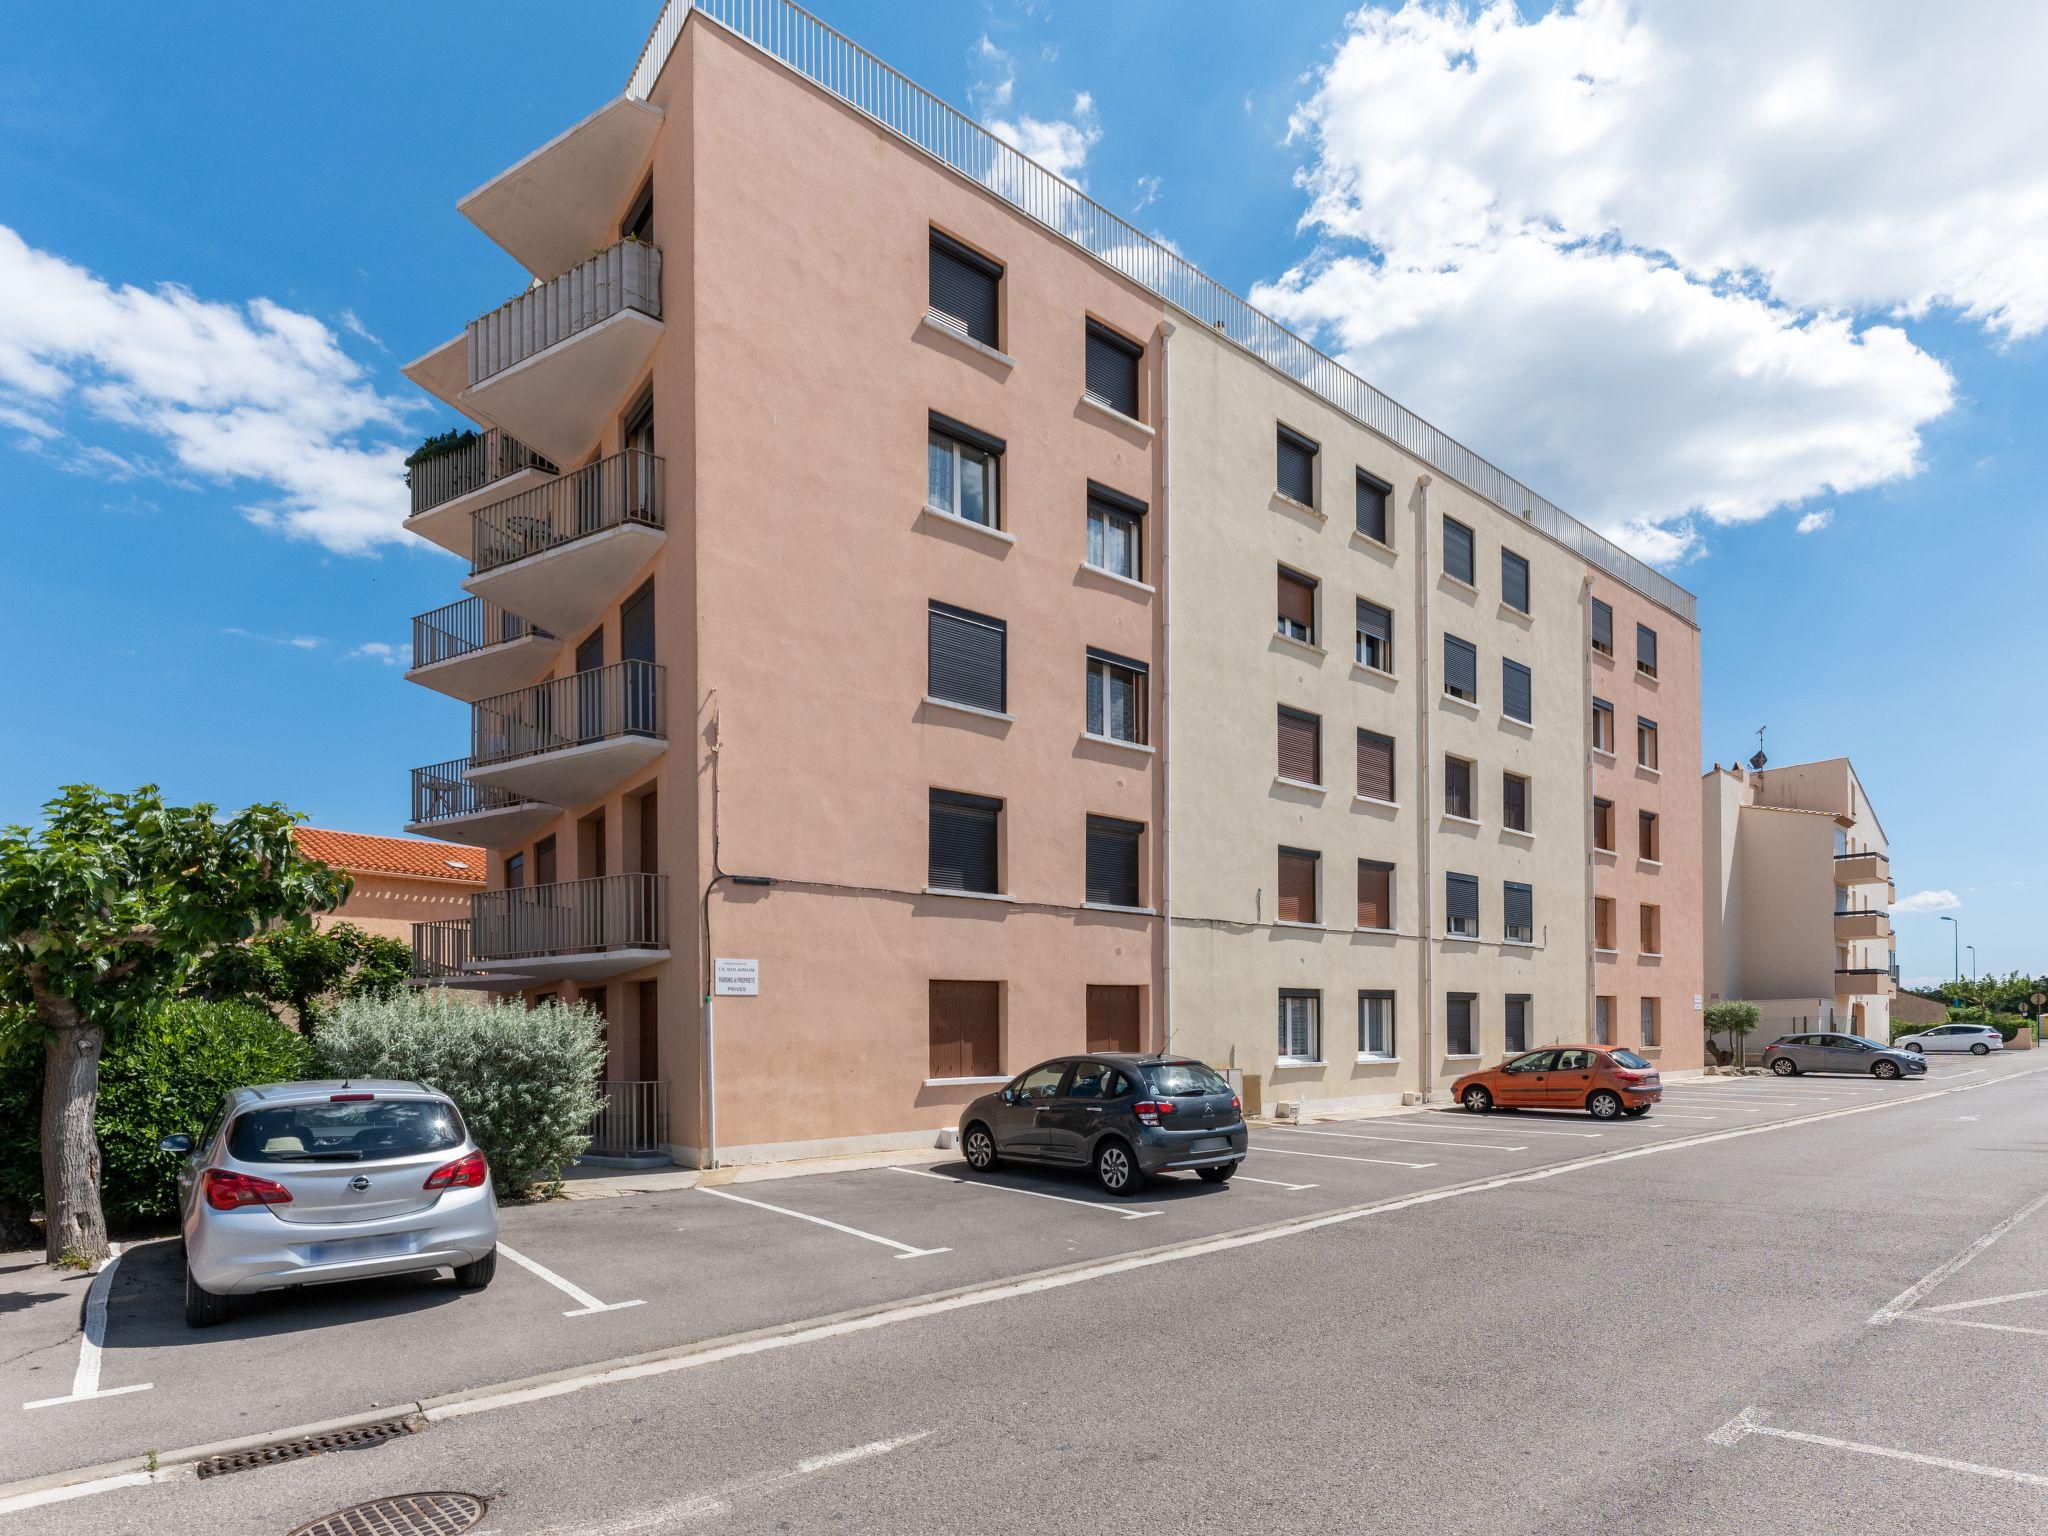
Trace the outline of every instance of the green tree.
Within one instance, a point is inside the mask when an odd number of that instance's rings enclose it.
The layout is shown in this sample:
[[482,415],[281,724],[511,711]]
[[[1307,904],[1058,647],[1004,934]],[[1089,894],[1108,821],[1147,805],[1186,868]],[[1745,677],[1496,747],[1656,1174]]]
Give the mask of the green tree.
[[310,1035],[331,1003],[348,998],[389,996],[406,986],[411,966],[411,950],[398,940],[369,933],[352,923],[340,922],[328,927],[289,926],[259,933],[245,943],[222,948],[205,959],[197,968],[191,990],[216,1000],[248,999],[276,1010],[281,1005],[290,1009],[290,1020],[302,1033]]
[[125,795],[74,784],[46,804],[42,829],[11,826],[0,831],[0,1001],[28,1005],[45,1041],[40,1133],[48,1260],[95,1263],[107,1254],[106,1225],[99,1194],[100,1152],[95,1132],[99,1071],[110,1031],[120,1031],[181,990],[204,958],[275,923],[306,923],[309,913],[338,906],[352,886],[348,875],[300,855],[290,830],[298,818],[280,804],[257,805],[224,817],[212,805],[168,806],[154,785]]
[[1710,1039],[1721,1034],[1732,1034],[1737,1040],[1738,1063],[1746,1052],[1746,1039],[1757,1027],[1760,1021],[1760,1011],[1755,1003],[1740,1001],[1726,1001],[1710,1005],[1704,1012],[1704,1026]]

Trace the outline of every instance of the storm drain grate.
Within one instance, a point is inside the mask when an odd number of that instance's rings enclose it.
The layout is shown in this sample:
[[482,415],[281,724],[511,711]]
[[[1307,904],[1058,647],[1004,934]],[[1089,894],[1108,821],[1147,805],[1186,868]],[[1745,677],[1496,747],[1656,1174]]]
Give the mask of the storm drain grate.
[[474,1495],[456,1492],[421,1492],[385,1498],[352,1506],[303,1525],[292,1532],[290,1536],[455,1536],[474,1527],[487,1511],[486,1501]]
[[367,1449],[413,1432],[420,1426],[416,1421],[398,1418],[332,1432],[302,1437],[209,1458],[196,1464],[196,1475],[202,1479],[255,1468],[280,1464],[325,1453]]

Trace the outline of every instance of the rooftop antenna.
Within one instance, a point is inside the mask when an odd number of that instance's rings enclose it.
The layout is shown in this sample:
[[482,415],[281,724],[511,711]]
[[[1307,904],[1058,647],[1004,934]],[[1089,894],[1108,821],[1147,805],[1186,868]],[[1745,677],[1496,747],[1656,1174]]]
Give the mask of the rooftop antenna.
[[1758,741],[1758,750],[1749,760],[1749,766],[1754,770],[1760,771],[1766,766],[1768,759],[1763,749],[1764,737],[1767,727],[1759,727],[1756,733]]

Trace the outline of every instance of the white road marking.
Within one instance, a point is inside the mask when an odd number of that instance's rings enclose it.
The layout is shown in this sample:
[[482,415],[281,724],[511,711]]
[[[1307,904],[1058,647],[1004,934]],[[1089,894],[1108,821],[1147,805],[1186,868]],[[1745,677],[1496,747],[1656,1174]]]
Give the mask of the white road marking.
[[1317,1184],[1292,1183],[1258,1178],[1239,1173],[1232,1182],[1243,1182],[1271,1186],[1295,1192],[1318,1188]]
[[64,1396],[24,1402],[24,1411],[150,1390],[151,1382],[102,1390],[99,1386],[107,1324],[108,1298],[113,1276],[121,1257],[121,1244],[109,1244],[109,1255],[98,1268],[90,1285],[85,1304],[79,1356],[71,1392]]
[[[1587,1131],[1568,1131],[1530,1127],[1517,1123],[1511,1127],[1505,1124],[1489,1125],[1475,1122],[1465,1128],[1474,1132],[1494,1131],[1519,1136],[1545,1136],[1584,1139],[1598,1139],[1606,1133]],[[1448,1116],[1454,1114],[1469,1120],[1469,1113],[1461,1110],[1443,1110],[1432,1112]],[[1409,1128],[1434,1130],[1439,1128],[1416,1126]],[[1440,1129],[1450,1130],[1449,1125]]]
[[1284,1155],[1407,1168],[1415,1171],[1436,1167],[1436,1163],[1422,1163],[1344,1154],[1322,1153],[1296,1148],[1284,1148],[1253,1144],[1248,1149],[1268,1155]]
[[128,1487],[142,1486],[171,1479],[181,1475],[177,1470],[139,1471],[116,1474],[84,1482],[22,1493],[0,1499],[0,1514],[9,1514]]
[[1991,1322],[1982,1320],[1930,1315],[1929,1311],[1914,1309],[1901,1314],[1897,1320],[1973,1328],[1985,1330],[2048,1336],[2048,1329]]
[[2010,1294],[1924,1307],[1917,1309],[1921,1314],[1938,1314],[1989,1306],[2015,1301],[2037,1299],[2048,1295],[2048,1289],[2039,1289]]
[[698,1186],[698,1193],[727,1200],[801,1220],[897,1250],[899,1259],[910,1259],[941,1254],[952,1250],[946,1247],[922,1249],[819,1217],[734,1194],[726,1190]]
[[1293,1134],[1352,1140],[1514,1152],[1528,1150],[1527,1146],[1482,1142],[1478,1143],[1415,1138],[1417,1137],[1306,1130],[1289,1127],[1274,1127],[1270,1130]]
[[1679,1120],[1712,1121],[1720,1118],[1715,1115],[1702,1115],[1681,1113],[1660,1109],[1654,1112],[1656,1118],[1662,1120]]
[[1136,1210],[1113,1207],[1097,1202],[1062,1196],[1012,1185],[966,1179],[929,1170],[890,1165],[885,1171],[922,1176],[968,1187],[1014,1193],[1083,1207],[1126,1220],[1157,1216],[1164,1213],[1156,1209]]
[[600,1301],[594,1296],[536,1261],[500,1242],[496,1247],[499,1253],[561,1291],[580,1304],[577,1308],[563,1312],[564,1317],[579,1317],[644,1305],[644,1300],[637,1299],[608,1304]]
[[1759,1409],[1748,1407],[1709,1436],[1709,1442],[1729,1449],[1748,1436],[1761,1436],[1964,1473],[1985,1478],[2036,1487],[2048,1487],[2048,1475],[2016,1471],[1932,1455],[1769,1426],[1759,1422]]
[[[2007,1233],[2048,1202],[2048,1193],[2044,1193],[1977,1239],[1970,1246],[1935,1269],[1887,1303],[1868,1319],[1869,1326],[1887,1325],[1916,1305],[1919,1300],[1943,1281],[1966,1266],[1996,1243]],[[1944,1092],[1966,1091],[1986,1084],[1976,1084],[1965,1088],[1940,1090]]]

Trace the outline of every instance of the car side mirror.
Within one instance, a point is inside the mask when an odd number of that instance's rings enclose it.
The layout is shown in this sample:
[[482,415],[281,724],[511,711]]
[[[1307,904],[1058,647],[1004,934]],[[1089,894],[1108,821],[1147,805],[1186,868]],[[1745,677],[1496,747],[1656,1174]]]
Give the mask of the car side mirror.
[[1018,1098],[1017,1090],[1007,1087],[1001,1090],[1000,1098],[1006,1104],[1015,1104]]
[[192,1151],[192,1137],[184,1133],[173,1133],[162,1138],[158,1144],[160,1152],[187,1155]]

